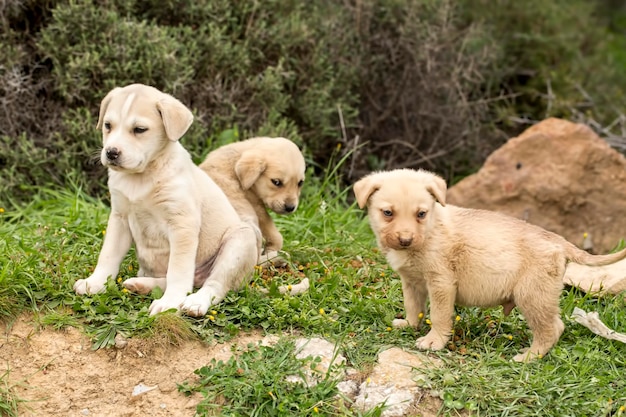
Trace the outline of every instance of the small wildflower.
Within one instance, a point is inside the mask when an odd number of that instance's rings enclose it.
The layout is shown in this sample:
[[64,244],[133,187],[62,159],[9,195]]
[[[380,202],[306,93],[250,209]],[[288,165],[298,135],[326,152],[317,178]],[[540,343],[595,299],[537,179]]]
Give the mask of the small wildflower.
[[128,266],[128,271],[131,272],[133,271],[133,266],[131,265]]
[[431,325],[432,323],[430,319],[426,319],[426,324]]
[[102,230],[102,235],[105,235],[106,233],[106,229]]
[[255,270],[260,271],[262,270],[262,267],[259,265],[255,265],[254,268]]
[[303,271],[304,270],[304,266],[300,264],[299,266],[298,264],[298,269],[299,271]]
[[380,272],[380,277],[385,277],[385,272],[383,271]]
[[122,293],[129,293],[129,290],[127,288],[123,288],[122,291]]
[[371,383],[371,378],[369,377],[366,379],[366,383],[369,384]]
[[319,309],[319,313],[320,315],[324,315],[326,314],[324,309],[322,308]]
[[424,317],[424,314],[420,312],[418,315],[418,318],[421,319]]
[[338,151],[342,148],[342,144],[341,143],[337,143],[336,148],[337,152]]
[[0,208],[0,214],[4,213],[5,211],[5,209],[1,207]]
[[314,407],[313,410],[315,413],[319,413],[319,411],[318,407]]
[[620,406],[619,411],[622,412],[626,411],[626,406]]
[[268,395],[274,399],[275,399],[275,397],[272,391],[270,391],[269,390]]
[[288,291],[292,291],[292,286],[291,285],[287,285],[287,287]]
[[120,277],[117,278],[117,283],[121,283],[122,282],[122,278]]
[[217,315],[217,311],[215,310],[211,310],[210,313],[211,315],[215,316]]
[[215,317],[212,315],[208,315],[208,319],[211,321],[215,321]]
[[509,340],[513,340],[513,336],[511,335],[507,335],[507,337]]
[[391,327],[387,327],[386,330],[387,332],[388,330],[388,332],[392,330],[392,328]]
[[458,323],[461,319],[461,318],[458,314],[455,318],[455,319]]
[[583,233],[583,238],[587,239],[586,238],[588,237],[588,233],[586,232]]

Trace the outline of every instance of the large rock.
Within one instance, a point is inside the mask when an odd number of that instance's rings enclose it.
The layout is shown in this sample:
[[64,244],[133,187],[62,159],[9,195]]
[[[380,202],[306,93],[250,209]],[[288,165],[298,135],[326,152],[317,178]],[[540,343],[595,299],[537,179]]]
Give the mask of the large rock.
[[447,199],[450,204],[466,207],[493,210],[526,220],[563,236],[574,244],[589,250],[595,253],[608,253],[626,234],[626,158],[613,149],[587,126],[552,118],[532,126],[519,136],[511,139],[499,149],[490,155],[479,172],[464,179],[448,190]]

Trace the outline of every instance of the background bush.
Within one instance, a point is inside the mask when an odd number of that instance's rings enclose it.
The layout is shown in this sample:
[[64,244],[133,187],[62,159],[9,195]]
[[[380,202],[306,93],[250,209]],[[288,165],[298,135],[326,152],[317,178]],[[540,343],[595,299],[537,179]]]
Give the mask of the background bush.
[[488,153],[532,122],[552,115],[591,123],[595,127],[623,128],[626,84],[625,5],[614,0],[530,0],[523,2],[464,0],[279,1],[181,0],[104,0],[100,1],[10,0],[0,3],[0,204],[19,203],[42,185],[65,186],[70,182],[82,184],[94,195],[103,194],[106,175],[98,160],[100,134],[94,129],[100,99],[113,87],[135,82],[150,84],[174,95],[194,110],[198,120],[182,141],[197,162],[217,145],[259,134],[288,136],[299,144],[318,173],[338,151],[350,157],[341,174],[347,183],[372,170],[399,167],[423,167],[438,171],[452,181],[477,169]]

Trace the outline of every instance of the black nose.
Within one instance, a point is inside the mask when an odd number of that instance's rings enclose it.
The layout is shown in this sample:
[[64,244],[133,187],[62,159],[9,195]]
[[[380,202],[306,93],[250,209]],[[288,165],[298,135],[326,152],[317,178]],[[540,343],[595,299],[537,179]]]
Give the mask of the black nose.
[[411,245],[413,239],[411,238],[399,238],[399,242],[401,246],[406,247]]
[[285,212],[289,213],[293,212],[296,208],[296,206],[294,205],[285,204],[284,208]]
[[106,155],[107,159],[113,161],[119,158],[121,152],[118,149],[114,147],[112,148],[107,148],[106,151]]

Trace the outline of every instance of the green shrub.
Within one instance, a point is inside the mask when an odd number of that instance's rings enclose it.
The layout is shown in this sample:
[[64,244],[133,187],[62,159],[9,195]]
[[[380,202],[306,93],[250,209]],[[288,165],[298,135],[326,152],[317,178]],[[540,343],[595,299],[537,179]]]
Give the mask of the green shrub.
[[0,138],[0,192],[17,200],[25,198],[33,185],[47,184],[66,185],[68,181],[80,181],[92,195],[103,195],[105,175],[96,157],[101,141],[94,127],[100,100],[113,87],[141,81],[174,95],[193,110],[197,120],[182,141],[197,162],[218,145],[256,135],[279,135],[291,138],[303,148],[316,174],[323,172],[339,151],[348,161],[341,169],[344,181],[350,182],[373,169],[419,166],[437,171],[452,180],[478,169],[486,155],[533,120],[557,116],[607,125],[623,113],[626,78],[618,18],[611,1],[562,0],[515,2],[476,0],[380,0],[354,3],[329,0],[242,2],[226,0],[115,0],[104,3],[93,0],[14,0],[0,4]]

